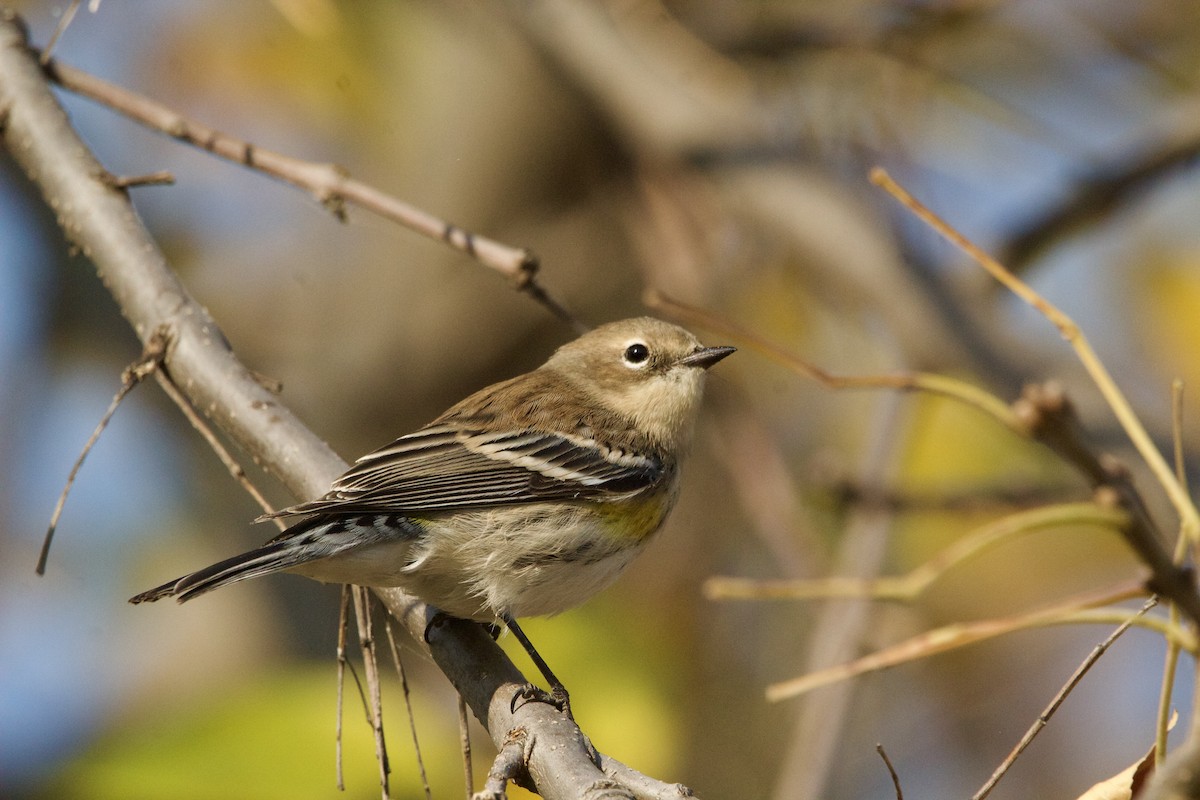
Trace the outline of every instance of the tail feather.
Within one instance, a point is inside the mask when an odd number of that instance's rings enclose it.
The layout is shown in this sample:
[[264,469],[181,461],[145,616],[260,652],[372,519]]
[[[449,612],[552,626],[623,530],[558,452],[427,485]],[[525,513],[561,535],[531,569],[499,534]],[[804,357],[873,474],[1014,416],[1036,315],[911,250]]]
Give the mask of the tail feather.
[[179,602],[183,602],[219,587],[247,579],[280,571],[311,559],[302,549],[294,547],[291,540],[269,544],[251,551],[232,557],[137,595],[130,599],[130,603],[154,602],[165,597],[175,597]]
[[355,544],[354,540],[332,541],[325,534],[331,531],[344,532],[345,528],[328,519],[312,518],[299,523],[259,548],[231,557],[136,595],[128,601],[133,604],[156,601],[168,597],[174,597],[181,603],[207,592],[236,582],[285,570],[298,565],[334,554]]

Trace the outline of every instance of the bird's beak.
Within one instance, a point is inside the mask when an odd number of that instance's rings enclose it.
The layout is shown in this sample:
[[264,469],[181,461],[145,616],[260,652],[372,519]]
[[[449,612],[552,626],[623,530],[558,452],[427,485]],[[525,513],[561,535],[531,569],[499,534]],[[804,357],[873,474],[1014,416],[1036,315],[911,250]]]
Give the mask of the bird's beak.
[[718,346],[716,347],[704,347],[682,358],[677,362],[679,365],[701,367],[707,369],[737,350],[733,346]]

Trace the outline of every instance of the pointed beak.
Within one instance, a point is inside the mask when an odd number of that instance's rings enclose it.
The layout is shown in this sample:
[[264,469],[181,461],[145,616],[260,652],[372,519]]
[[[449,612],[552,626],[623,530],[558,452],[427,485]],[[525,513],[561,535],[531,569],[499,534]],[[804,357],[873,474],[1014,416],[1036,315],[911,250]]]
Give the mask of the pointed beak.
[[680,359],[677,363],[681,365],[699,367],[707,369],[737,350],[733,346],[718,346],[716,347],[704,347]]

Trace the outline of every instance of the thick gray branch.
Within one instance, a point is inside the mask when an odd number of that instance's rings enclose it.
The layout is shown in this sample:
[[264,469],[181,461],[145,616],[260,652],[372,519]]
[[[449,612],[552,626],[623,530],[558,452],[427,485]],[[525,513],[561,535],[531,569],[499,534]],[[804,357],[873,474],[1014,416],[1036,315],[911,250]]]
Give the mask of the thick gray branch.
[[[262,386],[234,354],[213,319],[185,291],[131,205],[125,192],[102,179],[107,173],[75,133],[49,88],[35,53],[28,46],[23,26],[11,11],[0,11],[0,124],[3,144],[30,179],[38,186],[67,237],[93,262],[98,274],[143,342],[162,329],[170,338],[165,368],[190,401],[302,500],[320,495],[347,464]],[[429,636],[430,653],[487,728],[499,748],[514,727],[524,727],[530,736],[529,771],[539,791],[547,798],[630,797],[594,764],[582,733],[572,721],[543,703],[527,703],[510,712],[509,703],[525,678],[477,625],[454,621],[434,627]],[[431,612],[418,601],[395,590],[378,592],[391,611],[422,642]]]

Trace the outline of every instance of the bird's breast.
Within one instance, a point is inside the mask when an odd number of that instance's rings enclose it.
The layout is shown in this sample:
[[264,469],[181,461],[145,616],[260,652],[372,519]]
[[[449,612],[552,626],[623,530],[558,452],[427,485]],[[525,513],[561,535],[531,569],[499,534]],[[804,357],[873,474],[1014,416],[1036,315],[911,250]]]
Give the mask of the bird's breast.
[[596,515],[607,534],[629,543],[641,542],[657,531],[662,525],[674,504],[677,492],[672,485],[666,484],[649,492],[645,492],[634,498],[610,503],[597,503]]

